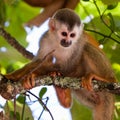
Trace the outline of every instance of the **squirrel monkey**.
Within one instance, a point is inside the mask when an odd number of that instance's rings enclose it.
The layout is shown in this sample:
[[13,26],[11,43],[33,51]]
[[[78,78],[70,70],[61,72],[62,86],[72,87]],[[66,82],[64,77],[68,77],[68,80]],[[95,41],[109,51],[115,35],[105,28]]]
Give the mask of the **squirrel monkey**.
[[[80,78],[82,78],[82,84],[85,89],[75,90],[65,89],[55,86],[58,98],[61,104],[65,107],[70,107],[72,100],[71,96],[71,92],[75,95],[78,100],[89,107],[93,110],[93,119],[96,120],[111,120],[112,118],[114,107],[114,97],[112,94],[105,92],[93,92],[91,82],[93,79],[110,82],[115,82],[116,80],[114,73],[111,68],[111,66],[108,60],[102,51],[94,45],[89,41],[89,35],[86,34],[83,30],[83,25],[78,15],[73,11],[69,9],[65,8],[66,9],[61,9],[57,11],[49,21],[49,27],[48,31],[45,32],[40,41],[40,47],[38,51],[37,56],[29,63],[22,68],[12,73],[6,74],[5,76],[9,79],[16,81],[20,79],[24,76],[26,76],[23,81],[23,84],[25,88],[29,89],[33,87],[34,87],[35,83],[34,77],[48,74],[51,72],[58,72],[64,76]],[[47,57],[45,61],[44,60],[40,66],[41,67],[38,67],[40,61],[44,59],[46,55],[50,53],[51,51],[51,54]],[[36,68],[37,66],[38,68],[29,74],[28,73],[33,70],[32,69]],[[53,58],[55,58],[55,62],[53,64]]]

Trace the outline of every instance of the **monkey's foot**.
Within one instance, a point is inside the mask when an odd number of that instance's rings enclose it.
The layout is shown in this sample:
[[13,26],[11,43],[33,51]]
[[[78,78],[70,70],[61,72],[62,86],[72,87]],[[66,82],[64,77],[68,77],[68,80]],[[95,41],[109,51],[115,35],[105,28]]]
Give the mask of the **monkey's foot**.
[[35,85],[35,74],[30,74],[30,75],[26,77],[27,78],[23,80],[22,83],[24,88],[27,89],[32,89]]
[[87,75],[82,77],[82,83],[81,83],[83,88],[84,88],[90,91],[93,91],[92,82],[92,80],[97,80],[106,82],[108,81],[103,78],[97,75],[93,74],[89,73],[91,74],[87,74]]
[[72,102],[71,90],[68,88],[62,88],[58,86],[54,86],[55,88],[56,93],[59,101],[63,107],[68,108],[71,106]]

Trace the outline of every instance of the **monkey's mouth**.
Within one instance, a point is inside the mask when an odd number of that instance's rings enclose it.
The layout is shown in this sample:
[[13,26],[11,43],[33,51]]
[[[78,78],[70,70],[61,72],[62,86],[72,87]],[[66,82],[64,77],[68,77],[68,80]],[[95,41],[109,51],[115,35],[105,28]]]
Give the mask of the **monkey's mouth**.
[[64,47],[69,47],[72,43],[72,41],[67,41],[64,39],[62,40],[61,40],[60,44]]

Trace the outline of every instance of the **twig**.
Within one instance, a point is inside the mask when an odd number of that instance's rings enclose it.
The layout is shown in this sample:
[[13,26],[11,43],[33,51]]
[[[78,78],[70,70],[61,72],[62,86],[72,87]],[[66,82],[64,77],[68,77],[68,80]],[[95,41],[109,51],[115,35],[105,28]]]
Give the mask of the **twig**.
[[[40,114],[38,120],[40,120],[42,115],[45,110],[44,107]],[[47,105],[47,103],[49,99],[49,96],[48,98],[47,96],[45,105]],[[52,114],[51,113],[51,115],[52,115]]]
[[100,32],[94,30],[88,29],[84,29],[87,31],[93,32],[102,36],[106,38],[108,38],[114,41],[119,44],[120,44],[120,41],[118,41],[112,37],[108,35],[106,35]]
[[25,119],[24,118],[25,109],[26,105],[25,103],[26,99],[24,97],[24,102],[22,108],[21,120]]
[[[111,35],[113,34],[119,38],[120,38],[120,36],[113,30],[115,29],[113,29],[107,24],[106,23],[103,18],[104,15],[107,9],[104,10],[102,14],[101,13],[101,12],[96,2],[96,0],[93,0],[95,6],[97,10],[100,17],[100,18],[104,24],[111,32],[109,35],[110,39],[111,37],[112,39],[113,40],[118,43],[120,42],[112,38]],[[114,22],[113,18],[112,21]]]
[[37,98],[43,107],[44,109],[48,111],[52,119],[53,120],[54,120],[53,116],[50,111],[40,98],[33,94],[32,92],[28,91],[27,92],[29,93],[33,96]]
[[14,116],[13,116],[15,120],[16,120],[17,117],[16,112],[17,114],[16,109],[16,98],[14,98]]

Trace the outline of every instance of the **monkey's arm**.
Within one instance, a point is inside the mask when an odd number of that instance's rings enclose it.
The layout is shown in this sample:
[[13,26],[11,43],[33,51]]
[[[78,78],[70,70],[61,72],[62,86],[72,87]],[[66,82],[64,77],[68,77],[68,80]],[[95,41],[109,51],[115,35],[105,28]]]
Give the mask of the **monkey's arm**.
[[[33,79],[29,79],[31,78],[29,77],[33,78],[33,75],[35,78],[35,71],[34,73],[36,66],[38,66],[39,65],[41,61],[37,60],[35,61],[33,63],[33,61],[24,66],[24,67],[13,72],[5,75],[6,78],[14,81],[20,81],[21,79],[21,83],[22,82],[24,87],[26,88],[30,88],[30,86],[33,87],[34,86],[34,82]],[[29,80],[33,80],[31,81]]]
[[88,90],[92,90],[91,81],[94,79],[107,82],[115,82],[116,80],[114,73],[108,60],[103,52],[99,49],[98,49],[89,43],[87,43],[84,49],[83,57],[83,61],[85,72],[82,78],[83,84],[82,82],[83,87],[87,88]]
[[4,76],[7,76],[5,77],[14,81],[19,81],[17,80],[24,79],[27,75],[31,74],[36,67],[37,66],[40,64],[41,60],[37,59],[39,60],[37,60],[33,62],[33,61],[27,64],[23,67],[11,73],[9,73]]
[[51,72],[56,70],[56,68],[52,62],[52,56],[50,56],[52,55],[48,56],[44,59],[40,60],[42,59],[36,59],[29,63],[24,66],[24,67],[13,72],[5,75],[6,78],[14,81],[20,81],[21,79],[21,83],[22,81],[24,87],[29,89],[33,87],[34,87],[35,82],[34,79],[36,77],[43,75],[45,75]]

